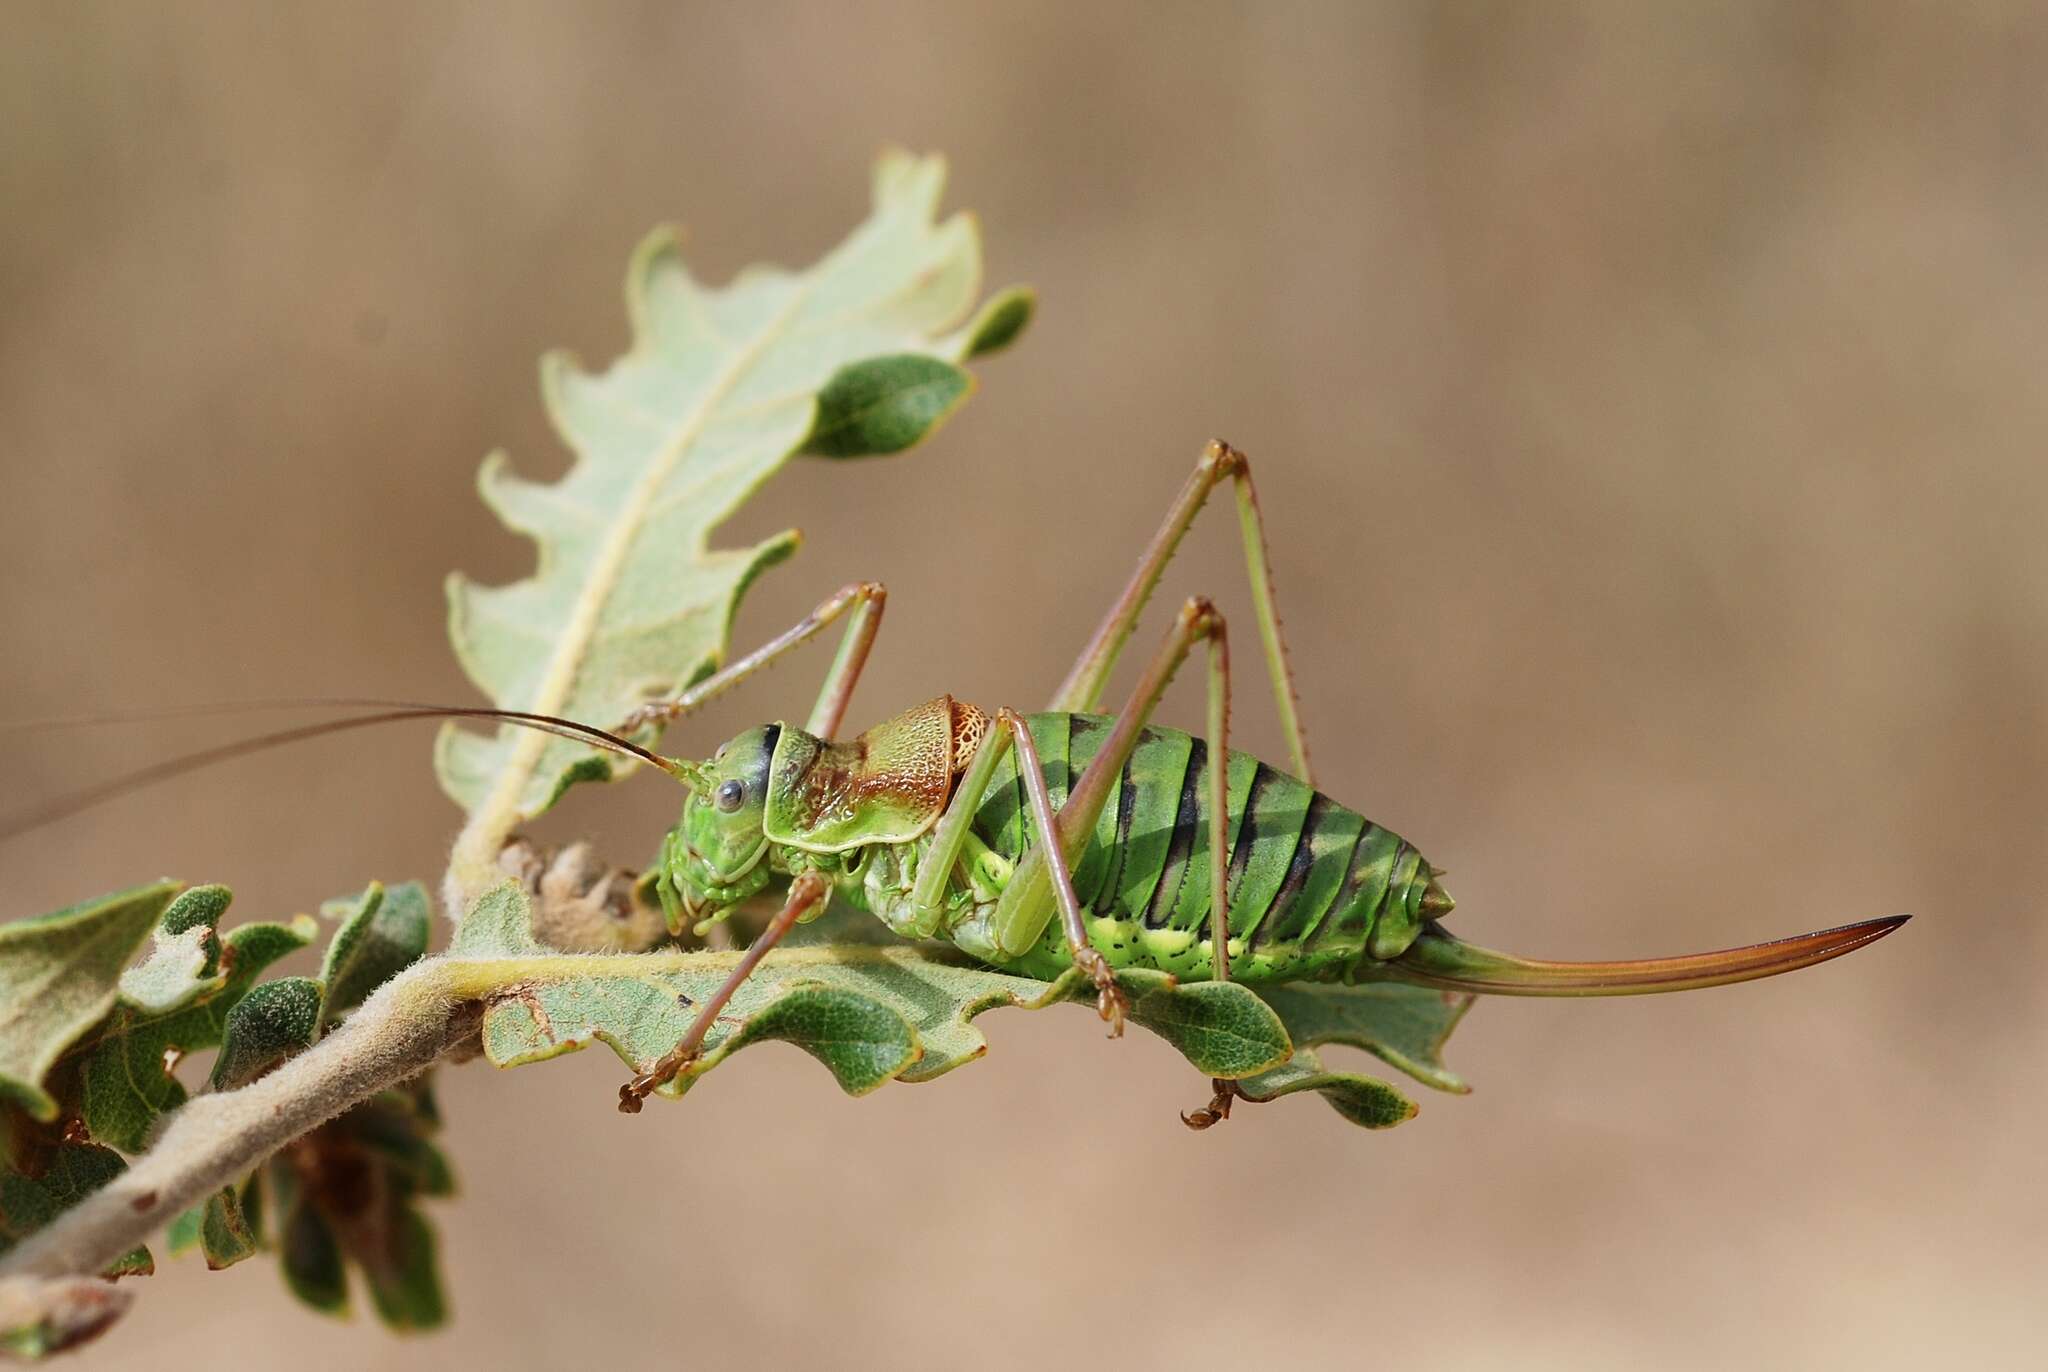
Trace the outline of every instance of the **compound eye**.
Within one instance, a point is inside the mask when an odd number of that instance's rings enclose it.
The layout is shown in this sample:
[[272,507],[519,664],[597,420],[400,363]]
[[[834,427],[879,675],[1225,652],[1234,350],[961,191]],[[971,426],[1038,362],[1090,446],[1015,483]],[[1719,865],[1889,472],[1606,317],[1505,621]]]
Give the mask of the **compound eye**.
[[714,803],[721,812],[732,813],[740,810],[744,797],[744,786],[738,779],[724,781],[714,792]]

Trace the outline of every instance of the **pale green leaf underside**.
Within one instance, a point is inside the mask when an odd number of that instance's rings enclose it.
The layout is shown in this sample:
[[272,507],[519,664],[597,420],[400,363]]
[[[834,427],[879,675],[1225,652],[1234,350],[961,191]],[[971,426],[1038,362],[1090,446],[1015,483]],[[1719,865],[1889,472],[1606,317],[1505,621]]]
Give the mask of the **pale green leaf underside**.
[[121,1001],[139,1012],[155,1014],[169,1013],[193,1001],[210,988],[213,980],[209,967],[217,940],[212,926],[196,925],[172,934],[159,929],[152,952],[144,962],[123,972],[118,984]]
[[[978,228],[967,214],[935,219],[944,173],[942,160],[896,153],[877,163],[871,218],[808,272],[752,268],[719,290],[692,280],[671,232],[651,235],[632,259],[626,290],[634,340],[631,350],[602,373],[585,372],[559,352],[543,360],[542,381],[548,411],[576,458],[567,476],[550,486],[520,480],[496,454],[481,471],[482,496],[507,524],[537,543],[540,568],[529,579],[493,588],[451,579],[451,637],[469,675],[497,704],[610,726],[642,700],[699,679],[722,659],[735,606],[751,578],[795,547],[792,533],[741,549],[711,549],[708,538],[813,432],[819,391],[842,369],[871,359],[916,354],[952,363],[1011,339],[1029,315],[1029,297],[1008,293],[970,322],[982,275]],[[545,809],[570,781],[610,777],[623,760],[527,730],[507,730],[488,738],[450,726],[438,741],[437,768],[446,791],[470,812],[529,817]],[[927,429],[959,401],[942,384],[925,388]],[[897,447],[922,435],[890,431]]]
[[[890,1080],[927,1081],[986,1053],[988,1043],[973,1021],[996,1007],[1037,1008],[1067,999],[1091,1000],[1094,989],[1072,974],[1050,983],[990,970],[947,948],[898,942],[785,947],[770,955],[738,992],[706,1040],[705,1053],[672,1089],[677,1094],[740,1048],[768,1039],[792,1042],[820,1060],[848,1093],[863,1094]],[[1261,1096],[1316,1089],[1349,1120],[1377,1127],[1405,1120],[1415,1109],[1393,1088],[1370,1078],[1326,1071],[1309,1050],[1312,1043],[1343,1042],[1366,1048],[1431,1085],[1462,1090],[1437,1055],[1465,1005],[1423,988],[1383,985],[1311,987],[1278,1008],[1243,985],[1208,983],[1177,985],[1162,972],[1120,973],[1133,1002],[1131,1021],[1166,1038],[1201,1075],[1245,1080]],[[507,885],[486,896],[464,921],[450,956],[477,963],[478,984],[501,988],[488,995],[482,1034],[485,1053],[498,1066],[517,1066],[603,1042],[637,1071],[673,1047],[740,957],[734,952],[568,955],[549,952],[528,933],[526,897]]]
[[164,911],[155,932],[155,946],[147,961],[124,972],[120,982],[120,1002],[126,1007],[144,1014],[165,1014],[189,1004],[216,988],[221,948],[216,926],[232,899],[231,890],[216,883],[183,889]]
[[49,1121],[57,1112],[56,1102],[42,1089],[43,1078],[67,1047],[99,1022],[116,1003],[122,971],[180,888],[178,883],[166,881],[100,899],[53,914],[0,926],[0,1096],[15,1096],[35,1117]]

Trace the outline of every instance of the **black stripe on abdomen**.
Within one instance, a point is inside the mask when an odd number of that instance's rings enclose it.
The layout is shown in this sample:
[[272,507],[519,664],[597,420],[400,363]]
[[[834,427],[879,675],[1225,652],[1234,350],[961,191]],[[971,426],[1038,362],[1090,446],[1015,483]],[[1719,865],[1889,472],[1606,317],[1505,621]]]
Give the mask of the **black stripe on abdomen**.
[[1191,739],[1189,760],[1182,779],[1179,804],[1162,874],[1143,913],[1143,922],[1150,929],[1164,928],[1172,920],[1179,894],[1203,819],[1203,808],[1200,802],[1202,781],[1206,768],[1206,744],[1202,739]]
[[1316,796],[1303,782],[1262,762],[1257,765],[1239,818],[1228,875],[1231,936],[1252,938],[1272,910],[1291,873],[1295,855],[1302,845],[1308,813]]

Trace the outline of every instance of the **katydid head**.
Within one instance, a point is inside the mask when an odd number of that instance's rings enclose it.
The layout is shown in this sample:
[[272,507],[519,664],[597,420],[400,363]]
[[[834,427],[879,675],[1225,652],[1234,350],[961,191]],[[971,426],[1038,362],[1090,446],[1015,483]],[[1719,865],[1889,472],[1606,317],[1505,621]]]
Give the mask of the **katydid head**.
[[761,865],[768,843],[763,827],[771,764],[781,725],[767,725],[747,731],[721,747],[709,762],[685,765],[683,774],[690,791],[684,805],[678,830],[689,859],[687,877],[705,895],[740,884]]

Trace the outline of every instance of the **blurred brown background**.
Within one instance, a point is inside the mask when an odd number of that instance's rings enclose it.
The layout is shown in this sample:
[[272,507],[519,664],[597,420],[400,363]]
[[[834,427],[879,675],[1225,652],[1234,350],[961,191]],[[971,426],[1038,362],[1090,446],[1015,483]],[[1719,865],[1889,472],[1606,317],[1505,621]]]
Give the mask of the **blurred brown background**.
[[[618,280],[643,230],[678,218],[711,279],[758,258],[807,263],[865,212],[867,162],[887,140],[952,155],[951,203],[983,214],[991,278],[1040,286],[1040,322],[936,443],[900,462],[791,466],[731,536],[801,524],[809,545],[751,597],[738,637],[756,642],[849,577],[889,581],[890,623],[853,713],[865,721],[942,690],[990,704],[1042,700],[1210,435],[1254,454],[1324,784],[1446,861],[1469,937],[1558,957],[1679,952],[1910,909],[1919,921],[1882,946],[1796,978],[1660,1001],[1482,1004],[1451,1047],[1477,1091],[1376,1136],[1296,1099],[1195,1137],[1173,1119],[1203,1085],[1146,1035],[1110,1046],[1085,1012],[989,1017],[990,1059],[937,1083],[850,1102],[794,1050],[750,1052],[681,1106],[620,1118],[608,1053],[500,1075],[478,1065],[447,1074],[443,1096],[466,1195],[438,1212],[457,1318],[448,1333],[410,1342],[299,1312],[266,1262],[210,1278],[188,1260],[148,1283],[136,1315],[78,1365],[509,1366],[1035,1365],[1810,1366],[2014,1365],[2038,1354],[2044,1229],[2041,1079],[2048,600],[2042,322],[2048,301],[2048,24],[2024,6],[1093,5],[89,6],[11,3],[0,19],[0,716],[313,691],[472,699],[442,637],[442,575],[520,576],[530,556],[473,498],[473,469],[498,444],[534,477],[562,469],[533,384],[536,355],[561,343],[600,363],[624,344]],[[429,777],[426,730],[249,761],[111,806],[0,851],[10,917],[165,873],[233,882],[245,918],[305,909],[370,877],[435,876],[456,817]],[[5,810],[247,724],[6,743]],[[541,831],[642,860],[673,813],[670,794],[645,783],[577,797]],[[1167,592],[1209,591],[1249,623],[1229,516],[1199,528]],[[822,654],[679,736],[707,743],[805,700]],[[1262,686],[1247,676],[1238,725],[1253,747],[1280,751]],[[1200,691],[1184,684],[1170,717],[1197,723]]]

